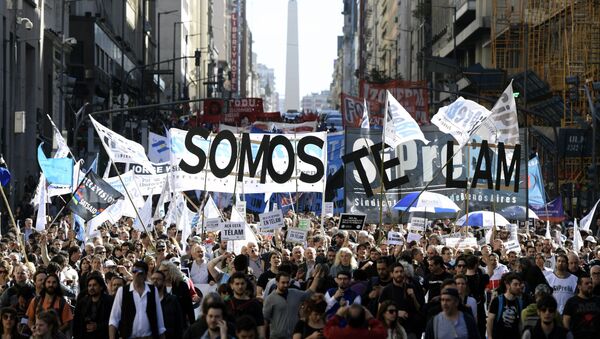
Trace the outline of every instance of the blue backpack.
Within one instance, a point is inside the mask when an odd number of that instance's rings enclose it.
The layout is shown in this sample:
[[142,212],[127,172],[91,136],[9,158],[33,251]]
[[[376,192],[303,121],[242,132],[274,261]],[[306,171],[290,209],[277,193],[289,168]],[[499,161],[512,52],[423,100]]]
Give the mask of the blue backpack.
[[[500,294],[497,298],[498,298],[498,310],[496,314],[495,322],[498,322],[501,318],[504,308],[505,298],[504,294]],[[523,300],[520,296],[516,299],[518,300],[519,310],[518,309],[519,315],[523,308]]]

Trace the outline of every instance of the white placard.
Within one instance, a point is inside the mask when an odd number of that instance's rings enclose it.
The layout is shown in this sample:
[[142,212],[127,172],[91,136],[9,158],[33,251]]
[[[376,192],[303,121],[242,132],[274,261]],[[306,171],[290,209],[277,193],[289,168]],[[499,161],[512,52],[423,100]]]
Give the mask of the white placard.
[[277,203],[273,203],[272,211],[273,210],[277,210],[278,208],[278,204]]
[[220,218],[208,218],[210,219],[205,219],[204,223],[204,227],[206,232],[214,232],[218,231],[222,229],[222,224]]
[[334,213],[334,203],[332,202],[325,202],[324,205],[324,213],[326,217],[332,217]]
[[409,232],[407,236],[407,243],[412,243],[410,242],[415,241],[417,242],[422,238],[421,234],[417,233]]
[[388,238],[387,243],[390,245],[401,245],[404,243],[404,239],[401,233],[399,232],[390,231],[389,233],[388,231]]
[[426,225],[426,219],[424,218],[417,217],[413,217],[410,219],[410,223],[407,230],[424,231],[425,231]]
[[245,218],[246,218],[246,201],[237,201],[236,204],[236,208],[239,213]]
[[287,232],[286,242],[297,243],[304,243],[306,242],[307,232],[308,231],[296,228],[289,228]]
[[515,251],[517,254],[521,254],[521,248],[519,243],[517,242],[519,241],[511,240],[510,241],[504,242],[504,247],[507,253],[511,251]]
[[471,248],[475,246],[477,246],[477,239],[473,237],[467,237],[465,238],[447,238],[445,239],[446,243],[446,246],[453,248],[463,249],[467,248]]
[[276,210],[260,214],[259,213],[260,225],[260,229],[265,231],[267,230],[271,230],[271,234],[274,229],[284,227],[283,215],[281,210]]
[[233,222],[229,221],[222,224],[221,237],[222,241],[239,240],[245,240],[245,222]]

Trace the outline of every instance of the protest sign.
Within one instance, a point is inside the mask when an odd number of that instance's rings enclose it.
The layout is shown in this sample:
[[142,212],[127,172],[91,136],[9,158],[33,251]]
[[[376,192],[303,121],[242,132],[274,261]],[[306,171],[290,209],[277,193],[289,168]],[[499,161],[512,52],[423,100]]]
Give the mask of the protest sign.
[[206,219],[204,223],[204,228],[206,232],[215,232],[220,230],[221,228],[221,222],[220,218],[208,218],[210,219]]
[[237,210],[242,216],[246,216],[246,201],[237,201],[235,206]]
[[230,221],[222,223],[221,238],[223,241],[228,240],[226,241],[235,240],[245,240],[245,222],[232,222]]
[[407,243],[412,243],[410,242],[415,241],[417,242],[422,238],[421,234],[417,233],[409,232],[407,236]]
[[273,211],[259,214],[260,224],[260,228],[262,234],[267,230],[270,230],[270,234],[275,228],[283,228],[284,224],[282,212],[281,210],[275,210]]
[[307,232],[308,231],[296,228],[289,228],[287,232],[286,242],[297,243],[302,243],[306,242]]
[[511,241],[504,242],[504,247],[507,253],[513,251],[520,255],[521,251],[521,248],[519,242],[514,240],[509,240]]
[[412,217],[410,220],[410,224],[407,230],[424,231],[425,231],[426,225],[426,219],[424,218],[416,217]]
[[338,225],[338,229],[343,230],[362,230],[367,215],[361,214],[353,214],[341,213],[340,220]]
[[447,238],[445,239],[447,248],[448,247],[462,249],[468,248],[472,248],[473,246],[477,246],[477,239],[473,237],[469,237],[463,238],[453,237],[455,238]]
[[388,245],[401,245],[404,243],[404,239],[401,233],[399,232],[390,231],[388,234],[388,242],[387,240]]
[[332,217],[334,213],[334,206],[333,202],[325,202],[324,207],[324,213],[326,217]]
[[298,229],[299,228],[303,230],[309,230],[310,228],[310,219],[299,219],[298,225]]

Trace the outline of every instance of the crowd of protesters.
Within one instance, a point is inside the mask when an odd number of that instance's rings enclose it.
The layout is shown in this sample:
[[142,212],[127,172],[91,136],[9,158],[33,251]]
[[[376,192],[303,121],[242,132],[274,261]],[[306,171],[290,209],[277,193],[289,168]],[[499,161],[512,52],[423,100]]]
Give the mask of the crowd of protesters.
[[[600,247],[594,234],[582,231],[583,247],[573,251],[573,229],[568,222],[552,226],[567,237],[547,237],[545,224],[537,222],[528,230],[522,228],[516,236],[521,248],[506,249],[505,244],[513,237],[503,228],[494,229],[488,242],[481,231],[456,228],[450,220],[435,220],[419,240],[408,242],[406,224],[367,225],[360,231],[338,230],[336,217],[326,219],[322,226],[320,217],[313,214],[297,215],[291,211],[285,214],[285,227],[269,235],[256,234],[257,242],[247,242],[238,253],[233,253],[227,241],[221,241],[218,233],[204,232],[199,224],[188,239],[182,239],[178,225],[156,220],[147,234],[134,229],[131,219],[124,218],[115,224],[104,223],[97,236],[79,242],[68,217],[61,218],[42,232],[34,231],[32,219],[26,218],[19,230],[12,228],[1,237],[0,248],[3,259],[0,263],[0,331],[3,338],[287,338],[420,338],[433,339],[490,338],[597,338],[600,332]],[[300,217],[311,219],[305,244],[287,243],[285,233]],[[444,246],[444,239],[456,231],[465,235],[471,232],[481,241],[476,247]],[[400,231],[406,238],[401,244],[388,244],[388,231]],[[247,221],[256,233],[255,215],[247,214]]]

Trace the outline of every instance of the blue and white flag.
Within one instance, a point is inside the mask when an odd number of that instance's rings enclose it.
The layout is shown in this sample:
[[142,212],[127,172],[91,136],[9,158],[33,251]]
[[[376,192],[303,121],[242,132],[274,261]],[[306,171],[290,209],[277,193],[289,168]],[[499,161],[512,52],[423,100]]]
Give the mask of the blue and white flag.
[[405,142],[412,140],[421,140],[426,144],[430,143],[425,137],[416,121],[413,118],[406,110],[393,96],[388,90],[387,92],[387,107],[385,112],[384,125],[384,129],[385,143],[394,148]]
[[149,131],[148,144],[148,156],[149,160],[155,163],[159,163],[166,162],[170,160],[170,155],[169,138]]
[[541,172],[539,161],[537,156],[528,161],[528,172],[529,176],[528,180],[527,185],[529,191],[528,196],[528,201],[529,205],[538,206],[542,206],[546,204],[544,185],[542,177]]
[[467,144],[470,138],[483,122],[491,115],[491,111],[477,103],[473,101],[464,99],[463,97],[460,97],[448,106],[441,107],[431,121],[435,125],[438,127],[441,132],[449,134],[458,142],[461,147]]
[[152,223],[152,196],[148,196],[142,208],[138,210],[139,217],[136,217],[133,224],[133,228],[141,232],[145,232],[147,228],[150,231]]
[[42,148],[43,143],[41,143],[38,148],[38,162],[45,176],[48,183],[58,185],[71,186],[73,182],[73,170],[74,164],[73,159],[67,158],[52,158],[48,159],[45,155]]
[[369,117],[369,113],[366,99],[364,99],[363,110],[363,114],[361,119],[360,128],[364,129],[368,129],[370,128]]
[[74,231],[76,234],[76,238],[80,241],[84,243],[85,243],[86,239],[85,224],[85,220],[78,215],[77,214],[73,214],[74,224]]

